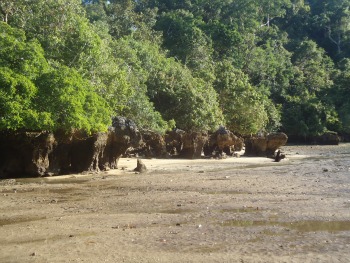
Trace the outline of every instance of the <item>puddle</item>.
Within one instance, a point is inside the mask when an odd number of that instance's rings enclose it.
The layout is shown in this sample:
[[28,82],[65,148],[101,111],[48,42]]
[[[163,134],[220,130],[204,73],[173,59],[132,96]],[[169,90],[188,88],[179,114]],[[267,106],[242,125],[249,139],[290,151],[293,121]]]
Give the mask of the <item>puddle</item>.
[[285,226],[296,230],[300,232],[317,232],[322,231],[331,232],[350,231],[350,221],[299,221],[301,222],[296,222],[286,223]]
[[71,178],[68,178],[64,179],[46,179],[44,182],[47,184],[82,184],[90,181],[91,180],[87,179]]
[[31,188],[33,189],[22,189],[12,188],[14,189],[5,190],[1,190],[0,193],[8,194],[15,193],[26,193],[35,192],[35,189]]
[[21,245],[22,244],[41,243],[45,243],[55,241],[57,241],[70,238],[79,237],[87,237],[94,236],[97,234],[94,232],[84,232],[76,235],[61,235],[49,237],[41,238],[35,238],[20,240],[6,241],[6,245],[11,244]]
[[47,189],[46,188],[47,192],[51,193],[60,194],[70,194],[74,193],[74,194],[78,195],[80,194],[76,192],[80,189],[76,188],[64,188],[62,189]]
[[232,195],[251,194],[251,192],[237,191],[233,191],[233,190],[231,191],[214,191],[202,192],[205,194],[215,195],[224,194]]
[[41,184],[82,184],[90,181],[90,179],[82,178],[77,178],[73,177],[59,178],[59,176],[55,177],[47,178],[22,178],[16,179],[16,182],[22,184],[38,183]]
[[350,231],[350,221],[307,221],[287,222],[269,221],[265,221],[257,220],[259,221],[241,220],[228,220],[221,223],[220,225],[227,227],[249,227],[270,226],[274,226],[287,228],[301,232],[322,232],[320,231],[331,232]]
[[23,223],[37,221],[46,219],[46,217],[32,217],[30,218],[10,218],[0,219],[0,228],[1,226],[10,225]]
[[226,165],[228,166],[221,168],[204,170],[207,172],[205,173],[212,173],[225,172],[233,170],[239,170],[261,168],[278,166],[287,165],[292,165],[291,163],[287,162],[278,162],[280,163],[274,162],[271,158],[271,162],[264,162],[257,164],[234,164]]
[[190,213],[195,212],[194,210],[186,209],[174,209],[172,210],[168,209],[170,210],[165,210],[157,211],[154,213],[169,214],[179,214]]
[[254,207],[247,207],[245,208],[240,208],[224,209],[220,210],[220,212],[225,213],[252,213],[262,211],[258,209],[260,208]]
[[275,223],[277,222],[265,221],[259,221],[241,220],[227,220],[220,223],[221,226],[228,227],[246,227],[265,226],[269,226],[277,224]]

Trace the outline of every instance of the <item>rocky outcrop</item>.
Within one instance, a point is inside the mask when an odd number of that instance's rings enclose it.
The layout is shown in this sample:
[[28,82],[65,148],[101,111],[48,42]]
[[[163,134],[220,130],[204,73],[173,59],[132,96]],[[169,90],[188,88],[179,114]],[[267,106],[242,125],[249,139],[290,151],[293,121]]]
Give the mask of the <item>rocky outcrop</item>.
[[342,133],[340,134],[339,135],[340,141],[343,142],[350,142],[350,134],[348,133]]
[[167,132],[165,136],[166,148],[167,153],[171,155],[172,156],[177,156],[182,151],[183,145],[183,137],[186,133],[185,131],[178,129],[174,129],[174,130]]
[[325,145],[338,145],[341,141],[345,142],[349,142],[350,138],[349,134],[339,134],[336,132],[328,131],[321,135],[315,136],[304,136],[290,135],[288,140],[290,143],[303,144],[311,144],[316,145],[314,144]]
[[245,155],[254,156],[266,156],[266,152],[267,142],[265,137],[257,137],[251,136],[253,137],[245,138]]
[[66,134],[62,132],[51,133],[43,132],[26,132],[16,133],[2,132],[0,136],[0,178],[11,177],[60,175],[61,174],[88,172],[95,172],[112,168],[116,168],[118,160],[130,146],[138,146],[141,140],[141,136],[135,124],[131,121],[122,117],[118,117],[113,120],[113,124],[107,133],[98,133],[88,136],[83,133]]
[[275,151],[286,144],[288,140],[288,136],[284,133],[274,133],[267,135],[267,147],[266,149],[267,155],[270,155],[275,153]]
[[49,160],[48,155],[53,151],[54,143],[54,138],[53,134],[42,132],[32,132],[10,133],[3,132],[0,136],[0,177],[15,176],[41,176],[45,175],[49,166]]
[[141,142],[141,135],[135,123],[127,118],[121,117],[117,117],[113,119],[112,127],[109,128],[106,146],[102,154],[100,164],[100,170],[116,169],[118,162],[119,158],[126,152],[128,148],[133,147],[138,147]]
[[54,138],[53,149],[49,156],[49,168],[47,172],[48,175],[54,175],[67,174],[71,173],[71,157],[72,153],[73,134],[67,134],[61,131],[59,131],[54,133]]
[[208,135],[205,133],[191,132],[193,133],[185,133],[182,137],[182,148],[179,155],[181,158],[192,159],[196,159],[201,158],[201,157],[203,150],[204,145],[207,143],[208,139]]
[[273,156],[275,151],[280,147],[286,144],[288,139],[287,135],[283,133],[275,133],[265,136],[253,136],[245,138],[244,142],[245,142],[245,155],[262,156]]
[[327,132],[322,135],[317,137],[316,140],[316,141],[318,144],[327,145],[338,145],[340,141],[340,138],[336,132]]
[[204,148],[204,154],[207,156],[218,156],[223,154],[224,153],[231,156],[233,155],[235,151],[240,151],[243,149],[244,143],[243,139],[240,138],[228,130],[223,127],[220,127],[215,133],[211,134],[207,143]]
[[71,172],[77,173],[86,172],[84,171],[91,172],[96,172],[100,171],[100,166],[99,162],[103,154],[104,150],[107,145],[107,141],[108,133],[96,133],[91,136],[83,138],[73,138],[71,150]]
[[279,162],[283,159],[285,159],[286,155],[280,152],[282,151],[278,150],[273,157],[274,157],[275,162]]
[[[203,149],[206,155],[215,155],[223,158],[227,155],[233,155],[234,151],[242,150],[244,141],[223,127],[209,137],[207,133],[194,132],[188,133],[181,130],[174,130],[163,136],[154,132],[148,131],[143,131],[143,139],[134,122],[122,117],[115,117],[108,132],[89,135],[79,132],[68,134],[61,132],[50,133],[46,132],[21,132],[17,133],[1,132],[0,137],[0,178],[16,176],[46,176],[72,173],[93,172],[117,168],[119,158],[131,147],[138,150],[146,157],[155,157],[162,158],[170,156],[176,156],[189,159],[201,158]],[[287,136],[283,133],[277,133],[262,137],[250,137],[245,139],[246,153],[249,155],[272,156],[276,150],[287,142]],[[327,137],[328,141],[334,137]]]
[[87,172],[98,172],[100,169],[100,161],[102,157],[105,146],[106,147],[108,135],[107,133],[98,133],[88,136],[87,134],[83,133],[66,134],[62,132],[54,133],[54,138],[55,138],[53,150],[49,155],[49,167],[47,171],[47,175],[54,175]]
[[137,166],[134,170],[135,172],[144,173],[147,171],[146,165],[143,163],[141,159],[137,159]]
[[165,137],[160,134],[155,132],[149,131],[142,131],[142,139],[143,145],[140,150],[141,155],[142,155],[148,158],[163,158],[167,157],[166,143],[164,138]]

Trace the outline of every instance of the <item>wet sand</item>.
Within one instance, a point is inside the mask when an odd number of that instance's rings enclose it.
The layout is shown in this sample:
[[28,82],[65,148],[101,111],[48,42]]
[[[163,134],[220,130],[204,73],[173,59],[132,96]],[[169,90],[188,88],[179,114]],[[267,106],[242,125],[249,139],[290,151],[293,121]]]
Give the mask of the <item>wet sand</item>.
[[278,163],[271,159],[243,157],[220,160],[167,160],[147,159],[143,160],[148,169],[147,173],[135,174],[136,159],[121,159],[118,170],[95,174],[45,178],[6,180],[0,181],[0,262],[349,262],[350,254],[350,144],[343,144],[339,146],[287,146],[283,148],[288,158]]

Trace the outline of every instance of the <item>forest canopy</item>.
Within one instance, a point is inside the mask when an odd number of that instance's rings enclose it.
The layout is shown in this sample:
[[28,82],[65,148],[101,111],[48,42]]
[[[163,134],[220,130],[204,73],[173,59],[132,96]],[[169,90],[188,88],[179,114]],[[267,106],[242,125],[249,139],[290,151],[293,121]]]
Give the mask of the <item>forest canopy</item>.
[[350,0],[159,0],[1,0],[0,8],[0,130],[29,130],[70,131],[83,130],[89,133],[107,130],[113,116],[125,116],[135,121],[140,128],[163,132],[176,127],[188,131],[212,131],[222,125],[234,132],[243,135],[265,132],[282,131],[295,136],[316,136],[328,131],[350,134]]

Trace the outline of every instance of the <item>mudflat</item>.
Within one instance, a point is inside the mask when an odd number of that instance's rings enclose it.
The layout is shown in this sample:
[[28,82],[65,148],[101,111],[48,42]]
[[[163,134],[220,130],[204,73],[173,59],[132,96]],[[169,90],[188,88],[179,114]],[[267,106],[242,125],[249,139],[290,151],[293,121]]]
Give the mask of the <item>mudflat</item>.
[[120,159],[119,169],[97,174],[79,174],[59,177],[41,178],[9,179],[0,181],[0,262],[236,262],[349,262],[350,254],[350,144],[342,144],[338,146],[286,146],[282,148],[288,158],[277,163],[267,158],[244,157],[219,160],[211,159],[192,160],[170,159],[143,159],[148,172],[139,174],[132,171],[136,166],[136,159]]

